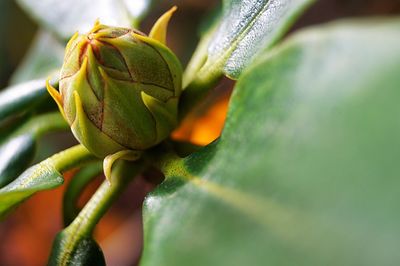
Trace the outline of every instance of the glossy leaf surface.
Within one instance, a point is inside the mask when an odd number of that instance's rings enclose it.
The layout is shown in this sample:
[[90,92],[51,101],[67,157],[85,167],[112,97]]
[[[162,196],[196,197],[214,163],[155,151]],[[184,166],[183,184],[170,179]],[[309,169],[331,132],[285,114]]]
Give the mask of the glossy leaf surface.
[[40,79],[26,82],[6,88],[5,90],[0,93],[0,122],[4,121],[4,120],[13,115],[17,115],[23,113],[32,109],[38,104],[47,98],[50,98],[46,90],[45,85],[45,80]]
[[302,32],[257,60],[241,77],[235,89],[224,131],[219,141],[184,159],[170,162],[165,171],[166,179],[146,200],[144,217],[145,245],[141,265],[396,265],[400,259],[397,248],[400,244],[399,180],[400,166],[400,106],[398,102],[400,95],[400,20],[351,21],[332,24]]
[[17,179],[9,185],[0,190],[0,215],[2,216],[7,213],[10,209],[33,194],[38,191],[54,188],[62,184],[64,180],[62,176],[54,167],[50,160],[47,160],[37,165],[33,166],[29,168]]
[[[217,73],[222,72],[229,77],[237,79],[246,67],[250,64],[252,60],[264,50],[271,47],[287,30],[299,15],[314,1],[310,0],[224,0],[222,14],[216,27],[212,27],[210,32],[204,36],[208,43],[208,48],[204,60],[207,60],[198,75],[200,79],[204,76],[210,76],[212,72]],[[199,60],[199,57],[192,60]],[[203,42],[202,47],[206,46]]]
[[1,143],[0,148],[0,188],[9,183],[27,168],[33,159],[35,154],[36,142],[34,138],[31,134],[28,133],[11,138],[4,143]]
[[39,115],[31,118],[16,129],[4,140],[0,142],[0,188],[12,181],[30,165],[35,155],[37,140],[44,134],[56,131],[68,130],[69,126],[59,112],[55,113],[51,113]]

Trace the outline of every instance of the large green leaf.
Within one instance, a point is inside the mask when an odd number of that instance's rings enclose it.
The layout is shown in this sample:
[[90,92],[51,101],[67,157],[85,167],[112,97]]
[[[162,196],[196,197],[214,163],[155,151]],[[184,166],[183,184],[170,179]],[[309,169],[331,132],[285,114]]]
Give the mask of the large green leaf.
[[144,216],[145,242],[142,265],[378,265],[397,265],[400,260],[400,214],[399,210],[400,194],[400,106],[398,102],[400,95],[400,19],[338,23],[309,30],[297,35],[259,59],[241,77],[234,92],[226,125],[219,141],[184,159],[170,162],[166,170],[166,181],[146,199]]
[[[186,79],[195,77],[196,75],[198,79],[205,79],[218,73],[223,73],[228,76],[236,79],[255,57],[263,50],[269,48],[282,36],[295,20],[314,0],[224,0],[222,13],[220,16],[220,21],[215,24],[203,38],[200,48],[203,58],[197,52],[191,61],[185,79],[185,83],[189,83]],[[207,53],[205,49],[207,46]]]
[[39,22],[65,40],[73,35],[76,31],[85,32],[89,30],[93,25],[96,19],[100,19],[102,23],[117,26],[131,26],[137,23],[148,10],[152,0],[71,0],[67,1],[51,0],[43,0],[39,1],[33,0],[17,0],[18,3]]

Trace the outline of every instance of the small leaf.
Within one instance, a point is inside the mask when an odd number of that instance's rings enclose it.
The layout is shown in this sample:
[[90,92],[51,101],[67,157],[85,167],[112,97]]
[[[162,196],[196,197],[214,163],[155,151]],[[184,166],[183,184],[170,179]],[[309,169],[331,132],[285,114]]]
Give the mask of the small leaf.
[[62,184],[64,180],[61,174],[57,170],[54,165],[51,159],[48,159],[36,165],[29,168],[20,176],[15,181],[11,183],[7,186],[0,190],[0,217],[2,217],[12,208],[22,201],[34,194],[35,192],[54,188]]
[[[219,22],[216,28],[211,30],[205,37],[208,43],[208,50],[205,63],[197,75],[200,80],[207,76],[214,76],[218,73],[223,73],[229,77],[237,79],[243,71],[262,50],[270,48],[277,40],[282,37],[289,27],[295,20],[314,0],[224,0],[222,14]],[[197,57],[193,59],[200,62]],[[203,42],[202,47],[206,46]],[[190,73],[186,76],[192,76]]]
[[0,143],[2,143],[8,138],[12,135],[12,133],[16,131],[21,125],[21,124],[25,123],[28,118],[29,118],[29,114],[25,115],[11,118],[4,122],[0,122],[0,126],[2,129],[0,132]]
[[151,3],[151,0],[137,0],[133,1],[127,0],[99,0],[95,1],[91,0],[71,0],[67,2],[61,2],[57,0],[44,0],[40,1],[30,0],[16,0],[24,10],[31,14],[33,18],[46,28],[55,33],[62,39],[68,39],[77,31],[88,32],[98,18],[102,24],[125,27],[129,27],[136,23],[146,14]]
[[234,90],[224,131],[219,140],[186,158],[173,161],[164,170],[167,179],[146,199],[144,214],[144,249],[141,266],[162,265],[230,265],[395,265],[399,263],[400,229],[399,194],[400,180],[400,106],[398,102],[400,95],[400,19],[388,19],[335,23],[302,32],[270,52],[261,56],[241,76]]
[[315,0],[224,0],[221,14],[215,15],[214,16],[203,35],[184,73],[183,82],[183,86],[184,90],[182,94],[179,109],[180,118],[182,119],[209,91],[218,81],[224,75],[236,80],[247,66],[264,50],[269,50],[284,34],[296,19]]
[[36,142],[42,135],[50,132],[66,130],[70,128],[58,112],[56,113],[49,113],[36,116],[28,120],[16,129],[14,131],[7,139],[0,143],[0,188],[12,181],[28,167],[34,158],[36,150]]
[[61,173],[66,171],[74,167],[77,167],[94,159],[93,155],[88,152],[87,149],[80,145],[78,145],[57,154],[29,168],[25,171],[15,180],[0,190],[0,217],[4,217],[6,213],[23,201],[38,191],[52,189],[62,184],[64,180]]
[[45,100],[49,98],[45,85],[45,80],[34,80],[23,83],[6,88],[4,91],[0,92],[0,123],[8,118],[28,111],[33,109],[38,104]]
[[0,147],[0,188],[12,181],[21,173],[27,168],[32,161],[34,157],[36,148],[36,142],[33,136],[29,134],[20,135],[4,143]]

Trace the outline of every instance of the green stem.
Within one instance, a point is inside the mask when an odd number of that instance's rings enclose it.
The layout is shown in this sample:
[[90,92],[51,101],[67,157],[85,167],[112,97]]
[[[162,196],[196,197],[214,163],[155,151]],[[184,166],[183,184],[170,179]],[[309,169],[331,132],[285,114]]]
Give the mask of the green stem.
[[0,190],[0,195],[2,204],[0,204],[0,216],[4,215],[19,203],[28,198],[37,192],[44,190],[51,189],[60,186],[64,180],[60,173],[64,172],[74,167],[76,167],[95,159],[93,155],[86,150],[82,145],[78,145],[57,154],[27,169],[16,179]]
[[49,159],[52,163],[55,169],[56,169],[60,172],[64,172],[71,169],[75,167],[94,160],[96,158],[82,145],[77,145],[56,154],[50,157]]
[[153,167],[160,170],[164,175],[165,177],[169,176],[173,176],[179,173],[182,169],[184,161],[172,148],[171,143],[164,143],[164,145],[161,145],[152,151],[147,153],[147,160],[151,162]]
[[119,183],[110,185],[108,181],[104,181],[89,201],[70,225],[65,231],[73,232],[78,236],[86,236],[91,235],[93,231],[95,226],[99,221],[114,200],[117,195],[119,194],[123,187]]
[[127,183],[134,177],[144,169],[145,165],[142,161],[133,162],[121,161],[122,160],[115,162],[113,169],[111,178],[111,183],[104,181],[76,218],[63,232],[64,235],[62,253],[58,256],[62,258],[61,261],[68,260],[70,255],[77,247],[81,240],[91,236],[96,225],[124,188],[127,187]]
[[[81,145],[77,145],[54,155],[39,163],[29,168],[24,172],[15,180],[11,183],[1,189],[2,192],[11,191],[16,191],[25,190],[30,187],[40,186],[41,180],[43,179],[50,178],[53,174],[58,176],[62,173],[75,167],[77,167],[96,159],[88,150]],[[60,180],[52,181],[57,182],[51,185],[55,187],[63,183],[58,181]],[[31,193],[26,193],[26,198],[38,191],[32,190]],[[46,180],[49,182],[51,180]]]
[[64,225],[66,226],[70,224],[78,214],[79,210],[77,206],[77,202],[80,195],[84,188],[97,176],[102,173],[103,167],[101,160],[87,166],[79,171],[69,183],[64,194],[63,201],[63,209]]

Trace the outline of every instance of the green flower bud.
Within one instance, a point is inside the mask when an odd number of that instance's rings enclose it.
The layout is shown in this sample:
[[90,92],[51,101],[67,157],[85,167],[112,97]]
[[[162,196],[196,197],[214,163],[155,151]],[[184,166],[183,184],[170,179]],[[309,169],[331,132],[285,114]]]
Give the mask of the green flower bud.
[[[67,45],[59,85],[59,93],[48,84],[48,90],[58,104],[60,109],[70,126],[75,137],[95,155],[102,158],[126,150],[143,151],[163,141],[177,125],[177,106],[181,91],[182,69],[179,61],[172,51],[165,45],[166,27],[175,7],[159,19],[148,36],[138,31],[131,29],[102,25],[97,22],[92,30],[87,34],[75,34]],[[123,152],[124,156],[128,153]]]

